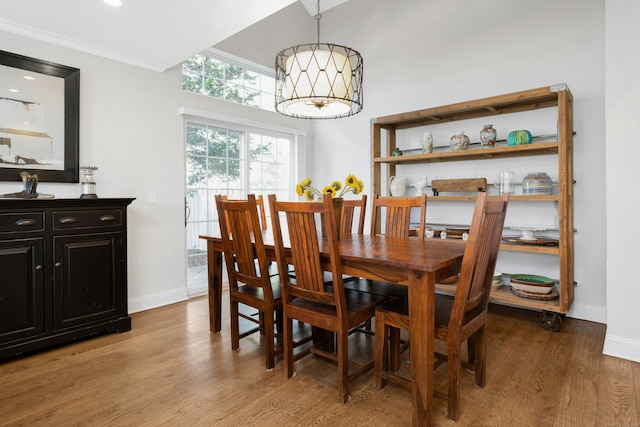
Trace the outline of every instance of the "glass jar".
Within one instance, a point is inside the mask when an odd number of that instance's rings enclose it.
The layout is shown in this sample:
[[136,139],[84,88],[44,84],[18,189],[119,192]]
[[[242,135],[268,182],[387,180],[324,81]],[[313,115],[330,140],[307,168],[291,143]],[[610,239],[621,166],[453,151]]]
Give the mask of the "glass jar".
[[480,132],[480,140],[482,148],[491,148],[495,146],[497,134],[496,130],[493,128],[492,124],[487,124],[489,125],[484,125],[483,129]]
[[99,168],[92,166],[83,166],[80,167],[82,174],[81,186],[82,188],[82,193],[80,197],[82,199],[88,198],[89,199],[93,199],[98,198],[96,191],[96,184],[93,173]]

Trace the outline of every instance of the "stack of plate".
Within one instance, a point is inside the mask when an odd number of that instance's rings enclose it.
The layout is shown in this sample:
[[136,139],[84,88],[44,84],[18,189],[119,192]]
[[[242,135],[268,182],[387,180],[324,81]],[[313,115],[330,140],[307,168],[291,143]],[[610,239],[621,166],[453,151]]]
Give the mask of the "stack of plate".
[[553,290],[555,283],[552,279],[542,276],[527,274],[512,274],[510,277],[510,283],[513,289],[518,291],[536,294],[548,294]]
[[494,274],[492,280],[492,290],[494,290],[501,286],[502,282],[501,281],[502,277],[502,273],[500,272],[494,271]]

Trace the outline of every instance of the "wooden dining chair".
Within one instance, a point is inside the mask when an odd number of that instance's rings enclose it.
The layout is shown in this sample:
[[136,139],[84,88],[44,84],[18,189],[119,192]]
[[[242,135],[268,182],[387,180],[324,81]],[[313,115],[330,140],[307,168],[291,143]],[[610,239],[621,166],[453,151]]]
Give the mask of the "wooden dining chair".
[[[349,398],[349,384],[373,368],[373,361],[365,364],[359,364],[349,358],[348,340],[350,330],[373,316],[377,305],[384,301],[379,296],[345,290],[343,285],[341,260],[339,251],[338,230],[333,211],[331,194],[324,194],[322,203],[277,201],[273,193],[269,198],[278,265],[281,279],[283,298],[284,348],[285,374],[288,379],[293,375],[294,359],[292,340],[292,323],[294,319],[335,334],[335,342],[336,352],[329,352],[319,343],[314,343],[307,353],[300,353],[296,360],[306,354],[312,353],[336,361],[338,365],[338,384],[340,400],[344,404]],[[290,243],[290,250],[286,249],[283,237],[283,227],[280,220],[280,214],[284,214]],[[326,241],[318,236],[317,220],[324,221],[327,234]],[[323,281],[323,270],[330,268],[333,279],[330,285]],[[294,281],[288,275],[290,263],[294,268],[296,273]],[[321,252],[323,247],[330,257],[323,257]],[[350,372],[349,367],[355,368]]]
[[[407,287],[400,285],[385,282],[369,280],[362,280],[352,281],[346,278],[343,286],[347,289],[374,294],[390,299],[394,299],[407,293]],[[360,209],[357,225],[357,234],[363,234],[366,214],[366,206],[367,196],[364,194],[360,200],[343,200],[343,206],[340,231],[342,235],[351,235],[354,227],[355,207]],[[403,205],[407,203],[407,198],[393,198],[394,200],[388,202],[390,207],[398,203]],[[411,206],[406,211],[408,224]],[[422,202],[418,196],[417,200],[411,200],[410,203]],[[370,322],[367,322],[365,329],[370,330]],[[422,206],[426,207],[426,201]]]
[[[419,196],[383,197],[375,195],[373,199],[371,225],[371,235],[377,234],[379,222],[385,224],[384,234],[388,236],[399,237],[409,237],[410,233],[410,222],[412,209],[419,209],[419,223],[418,234],[420,238],[424,238],[425,230],[426,209],[427,199],[426,193]],[[383,210],[386,211],[386,215],[382,215]]]
[[[499,200],[487,200],[487,193],[478,193],[462,263],[460,277],[454,297],[436,294],[435,307],[435,338],[447,342],[447,355],[437,354],[436,367],[447,360],[448,368],[448,394],[434,393],[439,396],[446,396],[448,403],[448,417],[456,422],[459,418],[461,365],[475,372],[475,384],[483,388],[486,380],[486,328],[488,304],[492,278],[498,254],[508,202],[509,193],[503,194]],[[388,330],[393,329],[409,329],[408,298],[404,297],[387,303],[377,308],[375,321],[376,333],[374,380],[376,389],[382,388],[386,380],[410,384],[409,380],[388,369]],[[463,363],[461,356],[461,345],[467,339],[468,361]],[[398,346],[390,346],[390,352],[398,352]]]
[[[220,195],[216,195],[215,199],[219,217],[219,221],[229,282],[229,290],[231,325],[231,341],[233,350],[239,349],[239,340],[259,330],[265,335],[265,360],[267,369],[273,369],[275,356],[282,353],[282,349],[276,352],[275,341],[275,322],[281,322],[282,314],[282,302],[279,275],[270,275],[269,264],[263,242],[262,233],[255,196],[250,193],[247,200],[226,200]],[[239,312],[239,303],[255,308],[259,313],[258,318]],[[256,328],[240,333],[239,326],[240,317],[256,324]]]

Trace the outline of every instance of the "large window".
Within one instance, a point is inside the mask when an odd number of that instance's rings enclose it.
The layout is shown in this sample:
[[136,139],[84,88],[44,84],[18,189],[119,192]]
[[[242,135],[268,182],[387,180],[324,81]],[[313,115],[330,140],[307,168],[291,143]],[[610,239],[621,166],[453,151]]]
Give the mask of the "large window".
[[206,51],[188,59],[183,63],[182,72],[184,90],[263,109],[275,112],[274,104],[275,100],[275,80],[273,71],[217,51]]
[[206,250],[205,242],[197,237],[202,234],[207,235],[220,234],[214,196],[218,194],[224,194],[231,198],[245,198],[250,193],[258,195],[262,194],[266,200],[268,194],[275,193],[279,199],[291,199],[293,195],[293,163],[296,136],[292,135],[247,127],[212,123],[201,123],[188,121],[186,127],[186,161],[187,203],[190,213],[187,222],[187,249],[189,254],[198,254]]

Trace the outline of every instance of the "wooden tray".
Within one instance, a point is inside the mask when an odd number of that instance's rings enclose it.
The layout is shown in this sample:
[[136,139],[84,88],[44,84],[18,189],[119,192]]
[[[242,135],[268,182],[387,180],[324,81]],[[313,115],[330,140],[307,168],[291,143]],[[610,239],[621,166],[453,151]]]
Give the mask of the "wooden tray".
[[522,239],[520,234],[517,236],[503,236],[502,240],[509,243],[520,244],[524,245],[547,246],[557,246],[560,244],[558,239],[542,237],[537,237],[534,239]]
[[515,295],[522,298],[536,300],[554,300],[559,298],[559,293],[555,288],[550,292],[546,294],[534,293],[525,291],[517,290],[511,287],[511,292]]

